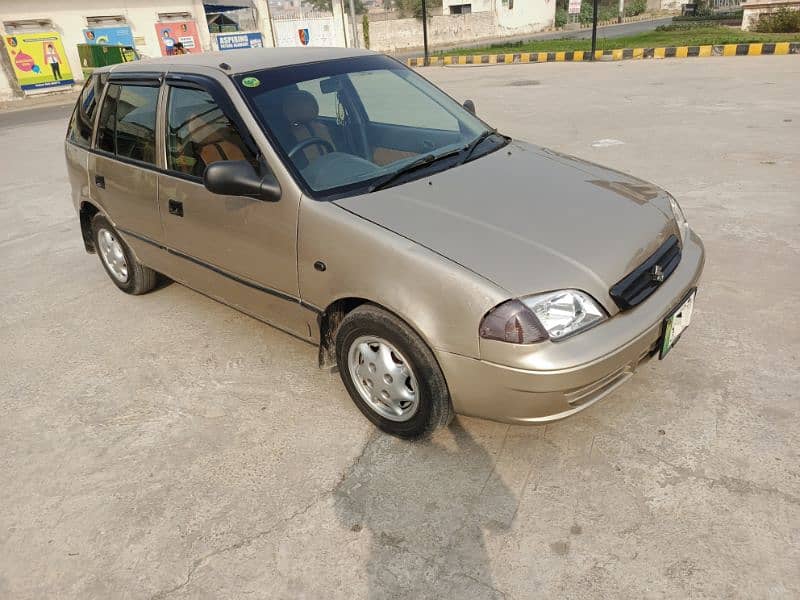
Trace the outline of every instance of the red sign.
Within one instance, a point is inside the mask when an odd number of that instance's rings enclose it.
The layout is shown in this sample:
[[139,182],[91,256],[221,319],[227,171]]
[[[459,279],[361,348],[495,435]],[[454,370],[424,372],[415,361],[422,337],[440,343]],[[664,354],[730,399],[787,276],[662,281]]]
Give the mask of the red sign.
[[195,21],[172,21],[155,23],[155,27],[162,55],[167,56],[177,55],[189,53],[202,53],[202,49],[197,28]]

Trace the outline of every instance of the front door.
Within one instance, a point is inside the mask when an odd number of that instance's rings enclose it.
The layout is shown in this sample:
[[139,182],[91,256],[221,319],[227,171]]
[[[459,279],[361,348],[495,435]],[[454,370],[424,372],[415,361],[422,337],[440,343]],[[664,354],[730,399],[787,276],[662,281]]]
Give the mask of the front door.
[[253,143],[242,136],[228,106],[215,86],[209,84],[208,90],[198,83],[172,82],[167,85],[165,119],[166,155],[166,172],[158,176],[158,197],[167,248],[183,261],[182,275],[189,285],[255,316],[304,337],[309,337],[308,312],[300,307],[296,263],[297,199],[285,195],[276,203],[246,197],[223,196],[211,193],[203,185],[202,178],[206,165],[219,160],[247,160],[263,173],[269,167],[257,158]]

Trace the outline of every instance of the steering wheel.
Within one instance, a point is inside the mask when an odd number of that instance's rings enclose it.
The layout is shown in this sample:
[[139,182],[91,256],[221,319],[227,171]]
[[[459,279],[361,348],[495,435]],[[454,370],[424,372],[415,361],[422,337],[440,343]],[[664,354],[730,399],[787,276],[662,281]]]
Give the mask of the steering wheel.
[[315,145],[323,146],[328,152],[335,152],[335,150],[331,143],[319,137],[311,137],[297,143],[288,153],[289,158],[293,158],[296,153],[310,146]]

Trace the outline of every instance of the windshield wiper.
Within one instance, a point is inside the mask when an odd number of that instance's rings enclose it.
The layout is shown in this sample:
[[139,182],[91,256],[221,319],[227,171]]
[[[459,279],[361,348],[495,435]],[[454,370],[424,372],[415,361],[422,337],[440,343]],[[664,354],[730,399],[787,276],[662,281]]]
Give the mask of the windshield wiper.
[[431,154],[426,154],[393,172],[389,174],[368,188],[369,193],[385,188],[402,176],[410,172],[438,161],[459,154],[464,149],[456,149],[437,155]]
[[480,134],[466,146],[463,150],[465,154],[459,164],[463,164],[467,162],[480,144],[490,136],[497,134],[497,129],[487,129]]

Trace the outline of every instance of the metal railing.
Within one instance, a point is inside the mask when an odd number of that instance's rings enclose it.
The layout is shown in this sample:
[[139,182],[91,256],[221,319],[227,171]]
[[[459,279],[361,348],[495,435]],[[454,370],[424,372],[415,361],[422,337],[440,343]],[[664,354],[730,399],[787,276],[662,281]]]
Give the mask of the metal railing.
[[721,11],[735,9],[741,7],[741,0],[712,0],[712,6],[713,10],[717,11]]

